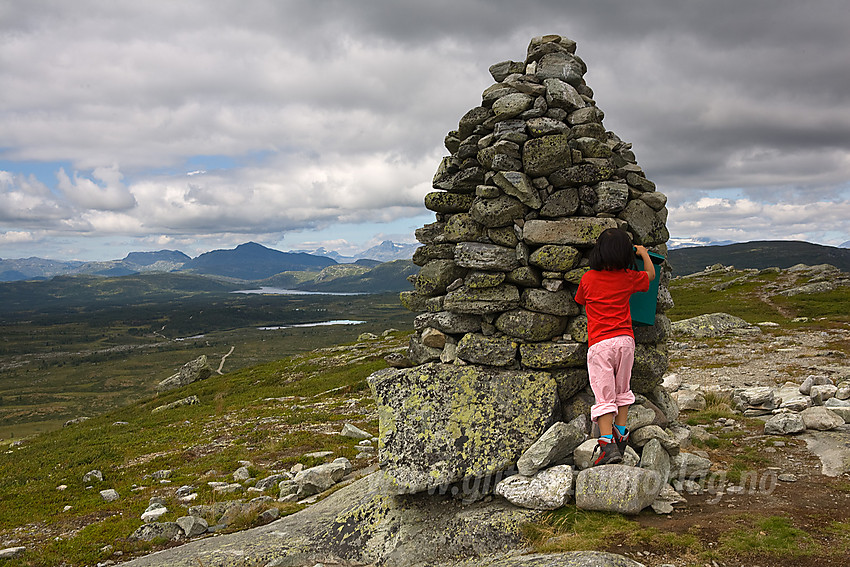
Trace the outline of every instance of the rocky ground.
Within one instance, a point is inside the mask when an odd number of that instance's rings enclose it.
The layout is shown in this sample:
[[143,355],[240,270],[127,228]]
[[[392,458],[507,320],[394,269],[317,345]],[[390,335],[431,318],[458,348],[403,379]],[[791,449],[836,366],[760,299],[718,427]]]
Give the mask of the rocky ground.
[[[716,489],[700,495],[686,494],[688,503],[668,516],[644,514],[637,519],[642,525],[680,534],[694,534],[709,545],[747,525],[748,518],[763,516],[784,516],[793,520],[793,527],[812,535],[812,540],[839,554],[835,559],[818,554],[789,557],[786,562],[771,559],[770,565],[846,565],[850,550],[830,548],[835,543],[827,536],[835,522],[847,522],[850,517],[850,424],[831,431],[807,431],[801,435],[781,437],[763,434],[762,419],[737,419],[733,426],[721,420],[709,426],[709,430],[722,435],[724,431],[737,433],[729,447],[705,448],[718,471],[729,468],[742,456],[751,456],[750,481],[740,490],[732,483],[715,482]],[[793,330],[764,325],[761,332],[747,332],[716,339],[680,339],[671,348],[671,371],[687,385],[699,386],[706,391],[762,386],[776,388],[788,381],[800,383],[808,376],[835,376],[850,373],[850,325],[832,323],[821,328],[815,321]],[[684,553],[643,546],[615,545],[610,549],[632,557],[649,566],[698,564],[697,558]]]

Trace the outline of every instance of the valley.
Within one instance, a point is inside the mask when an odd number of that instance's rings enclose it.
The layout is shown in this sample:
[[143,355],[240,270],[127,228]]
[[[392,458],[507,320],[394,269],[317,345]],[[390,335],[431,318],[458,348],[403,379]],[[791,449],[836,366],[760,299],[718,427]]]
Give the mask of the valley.
[[147,274],[117,278],[82,276],[55,278],[48,282],[14,282],[0,286],[0,439],[12,440],[56,429],[72,418],[89,417],[153,396],[158,382],[174,373],[183,364],[204,353],[214,368],[227,372],[321,347],[354,340],[362,333],[379,333],[388,328],[409,329],[414,315],[400,306],[395,293],[349,295],[315,294],[232,293],[241,289],[256,289],[251,283],[218,281],[191,275]]

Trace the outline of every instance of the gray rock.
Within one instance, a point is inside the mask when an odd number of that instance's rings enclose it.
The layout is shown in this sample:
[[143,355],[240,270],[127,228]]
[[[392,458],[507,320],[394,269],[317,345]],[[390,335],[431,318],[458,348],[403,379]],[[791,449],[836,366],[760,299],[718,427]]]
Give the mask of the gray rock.
[[192,405],[196,405],[200,404],[200,400],[197,395],[193,395],[155,408],[150,413],[157,413],[174,409],[185,406]]
[[[554,134],[528,140],[523,146],[522,157],[523,168],[526,174],[531,177],[546,176],[558,170],[571,165],[571,149],[568,143],[570,136],[566,134]],[[542,203],[538,200],[536,205],[527,204],[539,209]]]
[[[678,420],[680,410],[676,401],[669,392],[667,387],[662,384],[658,386],[646,394],[647,398],[661,411],[662,411],[669,422],[674,422]],[[667,381],[669,386],[670,380]]]
[[725,336],[734,330],[743,329],[757,329],[742,319],[738,317],[724,313],[711,313],[679,321],[672,323],[673,332],[680,335],[686,335],[701,338],[711,338]]
[[837,415],[844,420],[845,423],[850,423],[850,407],[829,407],[828,409],[832,412]]
[[[640,563],[620,555],[605,552],[591,551],[576,551],[563,553],[545,554],[519,555],[515,557],[510,557],[492,562],[488,561],[480,563],[480,567],[645,567]],[[472,564],[464,567],[478,567],[478,565]]]
[[546,102],[550,107],[561,108],[569,112],[585,107],[587,104],[573,86],[557,78],[548,78],[543,81],[546,88]]
[[446,311],[432,313],[424,313],[417,316],[414,321],[414,329],[419,331],[429,327],[438,329],[445,333],[458,334],[473,332],[478,332],[481,328],[481,318],[477,316],[459,314]]
[[670,474],[670,478],[680,480],[700,478],[706,476],[710,472],[711,460],[692,453],[680,452],[679,454],[672,456],[670,461],[671,467]]
[[654,345],[636,344],[634,363],[631,382],[631,389],[638,394],[647,394],[655,389],[661,382],[661,380],[667,368],[668,360],[666,352],[666,347],[663,345]]
[[811,398],[816,399],[820,399],[825,401],[833,397],[837,391],[837,387],[831,384],[825,384],[821,385],[813,385],[810,390],[810,394]]
[[96,482],[103,482],[103,473],[99,470],[95,469],[88,472],[84,474],[81,481],[85,484]]
[[453,260],[438,259],[430,261],[421,268],[415,280],[414,285],[417,294],[424,297],[429,297],[444,294],[447,286],[460,277],[464,276],[465,270],[457,265]]
[[495,320],[495,327],[509,336],[529,341],[545,341],[563,333],[566,322],[563,318],[554,315],[521,309],[514,309],[503,313]]
[[529,258],[529,263],[540,268],[545,271],[556,272],[566,272],[576,267],[581,259],[581,253],[573,246],[547,244],[540,247],[533,252]]
[[145,523],[149,523],[154,522],[167,513],[168,509],[160,502],[155,502],[150,504],[146,510],[142,513],[141,518]]
[[626,427],[632,432],[653,424],[656,419],[656,415],[654,411],[639,404],[634,404],[629,408],[628,413]]
[[[534,187],[529,176],[524,173],[517,171],[499,171],[493,178],[493,182],[499,187],[508,195],[514,197],[525,205],[537,210],[542,206],[542,202],[539,193]],[[532,142],[526,142],[526,146]]]
[[660,427],[656,425],[650,425],[631,432],[630,437],[630,443],[637,447],[643,447],[652,439],[657,439],[667,451],[674,451],[679,449],[679,443],[674,439],[664,430]]
[[802,433],[807,428],[803,419],[798,413],[780,413],[772,417],[765,422],[764,431],[765,435],[788,435]]
[[584,416],[580,416],[569,423],[557,422],[544,432],[518,459],[517,466],[520,475],[527,476],[533,476],[539,471],[551,465],[557,465],[563,463],[586,438],[586,421]]
[[464,286],[447,294],[444,303],[444,308],[462,314],[475,314],[480,315],[503,312],[518,307],[520,300],[519,290],[514,286],[506,283],[496,287],[477,289]]
[[455,250],[455,262],[458,267],[486,270],[498,270],[509,272],[519,266],[514,249],[491,244],[472,242],[458,243]]
[[239,482],[243,482],[251,478],[251,474],[247,466],[242,466],[237,469],[233,474],[234,481]]
[[117,501],[120,497],[118,493],[115,489],[100,490],[100,495],[104,501],[109,502]]
[[525,367],[539,369],[558,369],[576,367],[586,364],[587,345],[574,342],[555,343],[551,342],[542,342],[540,343],[529,343],[521,344],[519,348],[522,363]]
[[374,437],[372,434],[353,425],[349,423],[345,423],[339,435],[343,437],[359,440],[365,440],[370,439]]
[[[524,545],[520,525],[540,519],[542,512],[519,508],[500,498],[487,502],[468,503],[431,497],[394,497],[387,494],[379,472],[340,489],[298,513],[284,517],[269,525],[212,538],[200,538],[177,547],[135,559],[127,563],[126,567],[149,567],[165,565],[172,567],[229,567],[252,564],[269,566],[331,564],[440,565],[453,564],[477,556],[502,555],[505,549],[517,549]],[[466,489],[461,485],[459,495]]]
[[163,392],[182,387],[194,382],[208,378],[212,373],[212,369],[208,362],[206,355],[202,355],[197,358],[183,365],[178,372],[162,381],[157,386],[157,392]]
[[595,207],[596,213],[610,213],[614,214],[618,213],[624,209],[628,201],[629,195],[629,189],[627,184],[610,181],[603,181],[598,184],[596,188],[597,200]]
[[663,447],[658,439],[651,439],[645,445],[641,454],[639,467],[655,471],[659,476],[664,484],[666,485],[670,477],[671,466],[669,453]]
[[514,465],[521,455],[553,422],[558,403],[556,382],[548,373],[529,371],[498,371],[472,366],[460,367],[436,364],[429,364],[410,370],[386,369],[370,375],[368,381],[377,402],[380,425],[379,459],[382,463],[382,473],[392,490],[401,493],[414,493],[449,485],[467,478],[479,478],[507,470]]
[[687,411],[698,411],[706,408],[706,400],[704,395],[702,392],[695,390],[679,390],[671,396],[678,406],[680,410]]
[[298,487],[297,495],[299,499],[318,494],[327,490],[340,481],[347,474],[346,469],[350,467],[350,462],[347,468],[344,462],[334,462],[328,463],[305,469],[295,475],[294,481]]
[[0,549],[0,559],[13,559],[20,556],[26,551],[26,547],[21,546]]
[[578,192],[575,188],[568,188],[553,192],[544,202],[540,212],[541,217],[565,217],[574,215],[578,209],[580,204]]
[[812,406],[812,399],[808,396],[795,396],[787,398],[787,399],[783,397],[782,402],[779,407],[782,409],[787,409],[796,412],[800,412]]
[[629,515],[637,514],[656,500],[664,483],[656,472],[651,470],[620,465],[603,465],[586,469],[580,472],[576,480],[576,505],[579,509],[618,512]]
[[181,539],[184,535],[182,530],[176,522],[155,522],[144,524],[134,531],[129,537],[130,540],[140,540],[150,542],[156,540],[174,541]]
[[661,212],[656,212],[648,205],[640,200],[631,200],[619,215],[619,217],[628,223],[635,237],[635,243],[647,246],[652,246],[665,243],[669,238],[669,232],[665,225]]
[[493,103],[492,109],[497,119],[502,120],[513,118],[532,107],[534,101],[534,97],[523,93],[511,93],[500,98]]
[[276,488],[282,480],[289,480],[292,476],[287,473],[281,473],[268,476],[260,480],[254,485],[258,490],[265,491]]
[[809,375],[799,387],[799,392],[804,395],[810,396],[812,387],[816,385],[827,385],[833,383],[831,379],[825,376]]
[[183,532],[186,537],[195,537],[206,532],[209,527],[207,521],[200,517],[193,516],[189,515],[178,518],[176,522]]
[[835,398],[842,400],[846,400],[850,399],[850,382],[846,381],[846,382],[839,383],[835,394]]
[[496,228],[512,226],[515,219],[523,218],[526,210],[524,205],[517,199],[508,195],[501,195],[494,198],[476,198],[473,203],[470,209],[470,214],[475,221],[488,228]]
[[510,337],[489,337],[476,333],[468,333],[458,342],[455,353],[456,357],[469,363],[503,367],[511,365],[516,361],[517,345]]
[[522,229],[522,236],[524,241],[531,245],[543,245],[548,244],[578,246],[588,246],[593,245],[604,230],[617,227],[617,220],[608,218],[584,218],[576,217],[569,220],[530,220],[525,223]]
[[503,480],[497,484],[495,490],[496,494],[503,497],[513,504],[525,508],[539,510],[554,510],[564,506],[569,502],[572,493],[574,478],[572,467],[568,465],[558,465],[527,476],[521,475],[514,475]]
[[845,420],[835,412],[825,407],[813,407],[807,409],[800,413],[806,427],[806,429],[811,429],[825,431],[833,429],[844,424]]
[[544,289],[538,289],[530,288],[524,290],[521,299],[521,305],[526,309],[559,316],[575,316],[579,314],[579,308],[573,298],[573,294],[567,290],[551,292]]
[[732,397],[738,411],[754,410],[760,410],[765,413],[769,413],[776,408],[776,401],[773,389],[768,387],[754,387],[750,388],[736,389],[732,391]]

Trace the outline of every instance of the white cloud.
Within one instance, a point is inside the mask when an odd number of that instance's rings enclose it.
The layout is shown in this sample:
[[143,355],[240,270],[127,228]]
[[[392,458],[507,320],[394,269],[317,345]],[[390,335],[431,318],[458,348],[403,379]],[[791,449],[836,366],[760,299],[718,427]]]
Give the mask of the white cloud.
[[[0,108],[5,178],[0,175],[0,231],[46,231],[55,237],[125,235],[146,244],[180,245],[268,238],[279,242],[287,232],[386,221],[423,214],[422,200],[442,154],[442,139],[492,82],[487,67],[505,59],[521,60],[532,35],[560,32],[576,40],[607,127],[631,143],[645,173],[670,197],[670,225],[697,237],[707,231],[749,232],[738,224],[771,217],[765,233],[828,238],[798,218],[811,203],[844,203],[850,180],[850,43],[846,5],[833,0],[743,5],[732,0],[697,3],[656,0],[625,3],[613,11],[600,4],[536,0],[518,3],[374,0],[369,2],[258,0],[249,3],[153,0],[143,3],[37,0],[2,5],[0,66],[5,82]],[[17,162],[55,164],[59,184],[55,189],[10,166]],[[696,201],[727,194],[733,188],[744,197],[728,204]]]
[[96,167],[91,174],[94,180],[80,176],[78,172],[74,172],[72,180],[62,168],[57,174],[58,187],[71,202],[85,209],[90,209],[98,211],[110,211],[130,209],[136,205],[136,201],[122,181],[123,177],[116,165],[108,167]]

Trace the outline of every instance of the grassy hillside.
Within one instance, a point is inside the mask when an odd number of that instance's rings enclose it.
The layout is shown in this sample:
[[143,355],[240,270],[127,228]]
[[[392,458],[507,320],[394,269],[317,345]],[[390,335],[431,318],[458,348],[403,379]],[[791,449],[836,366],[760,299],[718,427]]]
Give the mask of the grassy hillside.
[[[28,439],[20,445],[8,447],[0,457],[0,541],[29,548],[23,557],[3,563],[10,566],[39,565],[91,566],[119,551],[124,557],[154,549],[151,544],[127,541],[127,536],[143,523],[140,517],[152,496],[163,496],[170,511],[161,521],[173,521],[187,512],[175,499],[175,488],[188,484],[198,488],[199,498],[192,504],[207,504],[240,497],[213,495],[207,481],[228,481],[242,460],[252,461],[251,472],[257,479],[290,468],[298,462],[310,467],[321,462],[303,455],[317,451],[334,451],[333,457],[344,456],[363,467],[374,459],[357,459],[356,441],[337,436],[345,421],[377,434],[377,419],[365,377],[386,365],[382,356],[406,343],[402,333],[393,337],[313,351],[210,378],[177,391],[152,397],[81,423]],[[154,408],[191,395],[197,395],[202,403],[152,414]],[[82,483],[83,475],[94,468],[103,472],[104,482]],[[106,504],[98,491],[109,488],[117,489],[121,500]],[[164,484],[150,475],[159,470],[170,470],[169,482]],[[299,510],[300,505],[273,503],[285,514]],[[230,529],[247,528],[252,520],[247,518]]]
[[671,250],[669,254],[669,260],[677,277],[701,271],[707,266],[719,263],[739,269],[755,268],[760,269],[771,267],[787,268],[800,263],[810,265],[831,264],[846,272],[850,272],[850,249],[832,247],[797,241],[759,241],[723,246],[713,246],[686,248]]

